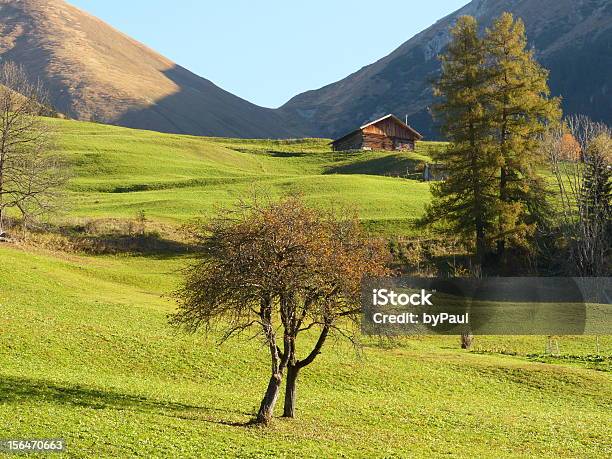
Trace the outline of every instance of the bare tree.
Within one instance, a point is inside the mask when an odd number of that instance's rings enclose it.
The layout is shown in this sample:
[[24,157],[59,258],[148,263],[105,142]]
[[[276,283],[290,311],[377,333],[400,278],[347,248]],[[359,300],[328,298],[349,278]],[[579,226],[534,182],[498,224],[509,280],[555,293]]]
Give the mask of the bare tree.
[[[257,423],[267,423],[271,420],[285,371],[287,375],[284,416],[295,416],[296,383],[299,372],[319,355],[329,335],[335,333],[354,341],[356,336],[356,325],[360,311],[360,286],[363,275],[387,275],[385,250],[383,246],[364,239],[357,217],[343,218],[309,208],[298,198],[287,198],[277,203],[240,205],[237,209],[223,214],[197,231],[205,241],[207,250],[201,260],[188,269],[183,287],[177,292],[179,311],[171,317],[171,322],[192,331],[217,324],[223,329],[222,341],[253,326],[263,338],[271,360],[271,376],[256,418]],[[315,344],[300,358],[298,350],[298,337],[310,330],[317,333]]]
[[32,83],[21,66],[11,62],[0,64],[0,234],[3,234],[3,223],[7,209],[16,208],[21,213],[24,223],[53,209],[57,200],[58,190],[67,178],[65,165],[52,151],[53,136],[50,125],[40,117],[48,112],[47,95],[40,82]]
[[606,261],[612,245],[611,225],[610,184],[612,161],[612,132],[608,126],[594,122],[584,116],[580,115],[569,117],[564,125],[554,129],[544,137],[541,144],[544,151],[548,155],[559,193],[559,214],[562,232],[570,251],[570,271],[583,276],[604,275],[606,270]]

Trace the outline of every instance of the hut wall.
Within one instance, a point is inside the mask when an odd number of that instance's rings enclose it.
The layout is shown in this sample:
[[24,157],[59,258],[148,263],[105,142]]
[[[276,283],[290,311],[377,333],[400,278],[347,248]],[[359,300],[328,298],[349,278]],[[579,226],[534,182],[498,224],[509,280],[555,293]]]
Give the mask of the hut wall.
[[343,138],[339,139],[333,143],[333,149],[336,151],[342,151],[357,150],[361,149],[364,145],[364,141],[363,136],[361,131],[358,131]]
[[343,151],[364,149],[371,150],[402,151],[415,149],[415,143],[420,137],[415,131],[402,123],[394,117],[389,117],[372,124],[368,125],[333,142],[333,149],[337,151]]
[[378,134],[364,133],[363,138],[363,147],[374,150],[389,150],[387,151],[396,150],[401,151],[414,150],[415,143],[412,139],[388,137],[388,136]]
[[367,126],[363,129],[364,133],[371,134],[385,135],[389,137],[401,138],[408,139],[414,139],[414,134],[409,130],[399,124],[394,120],[390,118],[381,121],[375,124]]
[[363,137],[363,147],[373,150],[394,150],[394,143],[392,139],[384,135],[368,133],[364,132]]

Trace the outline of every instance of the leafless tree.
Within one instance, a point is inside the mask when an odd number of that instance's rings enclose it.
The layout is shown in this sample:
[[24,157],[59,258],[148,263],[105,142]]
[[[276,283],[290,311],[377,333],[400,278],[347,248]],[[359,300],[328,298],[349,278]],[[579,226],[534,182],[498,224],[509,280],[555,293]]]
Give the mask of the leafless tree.
[[52,152],[53,142],[53,135],[50,124],[40,117],[48,113],[48,104],[46,92],[40,82],[32,83],[22,67],[12,62],[5,62],[0,65],[0,234],[3,234],[3,224],[7,209],[14,208],[21,213],[24,223],[31,219],[46,213],[55,208],[60,187],[67,179],[65,164]]
[[[287,376],[284,417],[295,416],[296,383],[299,372],[319,355],[329,335],[336,334],[354,340],[357,329],[354,324],[360,314],[360,288],[362,276],[386,275],[386,252],[383,246],[364,239],[356,217],[344,218],[307,207],[299,198],[288,198],[276,203],[254,203],[240,206],[232,212],[227,212],[198,230],[207,245],[205,256],[187,271],[184,286],[177,292],[179,311],[171,317],[171,322],[193,332],[201,327],[222,326],[223,340],[254,327],[263,338],[271,360],[271,376],[256,418],[257,423],[267,423],[271,420],[285,372]],[[298,336],[317,331],[314,345],[299,358]]]
[[569,265],[574,274],[585,276],[606,275],[606,262],[612,243],[610,231],[610,222],[612,217],[610,205],[610,183],[612,159],[612,133],[609,127],[601,123],[596,123],[583,115],[568,117],[566,123],[545,135],[541,144],[549,159],[559,193],[559,217],[563,234],[570,250]]

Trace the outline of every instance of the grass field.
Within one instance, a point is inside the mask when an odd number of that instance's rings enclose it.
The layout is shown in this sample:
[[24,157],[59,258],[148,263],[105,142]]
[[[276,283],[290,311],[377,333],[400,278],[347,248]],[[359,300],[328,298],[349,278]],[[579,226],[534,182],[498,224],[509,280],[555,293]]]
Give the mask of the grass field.
[[[298,398],[298,420],[277,420],[269,429],[244,426],[256,408],[265,387],[268,364],[263,346],[257,340],[240,339],[218,348],[213,337],[177,333],[166,324],[166,315],[174,306],[161,295],[171,290],[177,281],[177,269],[189,260],[182,257],[89,257],[25,251],[2,246],[0,272],[1,310],[0,424],[3,437],[65,437],[70,457],[102,457],[136,455],[144,457],[292,456],[329,457],[337,455],[383,457],[449,455],[464,457],[604,457],[610,453],[610,407],[612,388],[604,363],[594,367],[579,360],[552,364],[526,355],[544,350],[545,337],[478,338],[474,353],[459,350],[456,337],[405,339],[389,347],[370,342],[359,357],[350,346],[338,340],[301,374]],[[576,356],[594,354],[594,337],[561,338],[561,350]],[[601,345],[609,354],[611,339],[603,337]]]
[[[316,361],[299,375],[297,420],[276,419],[269,428],[246,426],[261,400],[270,368],[265,349],[257,339],[240,338],[218,348],[215,335],[187,335],[168,327],[166,316],[176,307],[168,295],[180,280],[179,270],[192,260],[189,255],[168,252],[95,256],[2,243],[0,253],[0,438],[64,437],[68,443],[67,457],[336,457],[609,457],[612,452],[612,383],[610,375],[612,337],[600,336],[597,356],[595,336],[559,337],[560,357],[545,354],[547,337],[477,337],[472,352],[459,350],[457,337],[412,337],[390,343],[369,339],[359,354],[345,341],[333,341]],[[58,120],[59,146],[75,167],[68,194],[73,206],[63,218],[133,218],[141,208],[149,218],[171,225],[214,213],[216,205],[231,204],[255,185],[275,197],[294,191],[302,192],[308,201],[318,206],[357,205],[366,224],[377,233],[408,233],[428,198],[428,185],[415,180],[383,176],[411,171],[438,144],[424,144],[413,154],[367,152],[344,154],[329,152],[327,141],[314,139],[293,142],[195,138]]]
[[427,161],[430,149],[440,147],[435,143],[422,143],[416,153],[371,152],[339,153],[330,151],[329,140],[311,139],[288,141],[242,140],[181,136],[87,123],[52,120],[59,135],[58,147],[73,165],[73,178],[69,187],[70,215],[84,217],[116,217],[133,218],[141,209],[152,219],[173,223],[183,222],[198,216],[209,216],[220,206],[228,206],[256,192],[273,198],[290,193],[300,193],[313,205],[329,207],[356,207],[365,223],[379,232],[408,233],[413,220],[422,214],[424,205],[429,199],[429,184],[416,180],[409,180],[385,175],[405,175],[408,171],[416,178],[415,168],[420,162]]

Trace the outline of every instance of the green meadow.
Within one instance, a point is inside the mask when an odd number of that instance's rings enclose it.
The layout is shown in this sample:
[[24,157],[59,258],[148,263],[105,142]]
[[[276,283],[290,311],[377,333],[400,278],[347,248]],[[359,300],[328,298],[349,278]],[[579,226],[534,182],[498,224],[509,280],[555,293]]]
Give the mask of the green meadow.
[[[0,438],[65,438],[67,445],[66,457],[496,457],[609,457],[612,452],[612,383],[610,373],[612,337],[555,337],[561,355],[547,354],[547,337],[477,337],[472,351],[460,350],[457,337],[412,337],[389,341],[367,338],[359,350],[340,339],[330,342],[315,362],[300,374],[296,420],[277,419],[267,428],[246,425],[258,406],[268,380],[269,362],[263,342],[248,335],[218,346],[218,333],[189,335],[169,327],[166,316],[176,308],[170,294],[180,281],[180,269],[193,260],[189,254],[164,251],[142,254],[90,255],[22,244],[0,244]],[[428,184],[415,180],[418,167],[439,144],[423,142],[415,153],[362,152],[349,154],[330,152],[327,140],[257,141],[187,137],[53,119],[59,135],[58,147],[72,164],[73,176],[67,191],[67,212],[58,219],[134,218],[142,209],[150,221],[174,225],[214,214],[218,206],[229,205],[255,191],[276,197],[297,191],[315,206],[354,207],[375,234],[408,234],[428,199]]]
[[69,187],[70,209],[68,216],[132,218],[142,209],[149,218],[169,223],[182,223],[195,217],[210,216],[221,206],[231,206],[237,199],[251,197],[254,193],[274,198],[292,193],[301,194],[313,205],[334,208],[355,208],[365,223],[379,232],[410,233],[410,224],[420,215],[429,198],[428,183],[396,177],[397,175],[419,177],[418,166],[428,160],[431,149],[440,147],[439,143],[423,143],[415,153],[366,152],[346,153],[331,152],[327,139],[309,139],[289,141],[243,140],[181,136],[88,123],[52,120],[59,135],[58,147],[71,162],[74,177]]
[[[452,455],[462,457],[605,457],[610,450],[610,402],[612,395],[608,358],[598,361],[587,357],[594,352],[594,337],[560,338],[561,351],[573,359],[552,361],[544,355],[545,337],[479,337],[473,353],[459,350],[456,337],[417,337],[386,344],[370,339],[359,353],[343,341],[332,342],[315,363],[303,372],[298,390],[298,419],[277,419],[270,428],[245,427],[257,407],[267,382],[268,364],[262,342],[241,338],[219,347],[214,336],[186,335],[167,327],[166,315],[174,306],[165,296],[178,282],[178,269],[188,260],[183,257],[80,256],[2,247],[0,328],[2,335],[0,342],[0,422],[3,437],[65,437],[70,457],[103,457],[137,455],[144,457],[192,457],[227,456],[384,457]],[[599,344],[609,352],[612,341],[602,337]]]

